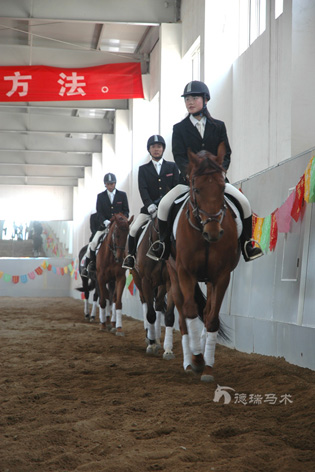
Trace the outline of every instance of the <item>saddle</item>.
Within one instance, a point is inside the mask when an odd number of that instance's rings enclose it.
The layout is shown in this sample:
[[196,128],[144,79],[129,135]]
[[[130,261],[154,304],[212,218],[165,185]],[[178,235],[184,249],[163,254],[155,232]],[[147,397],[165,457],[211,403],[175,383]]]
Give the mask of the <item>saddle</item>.
[[[168,221],[168,225],[171,230],[171,240],[172,244],[176,249],[176,233],[179,219],[185,205],[189,198],[189,192],[185,192],[172,203],[171,209],[169,213]],[[242,208],[237,200],[231,196],[225,194],[224,196],[226,204],[230,209],[235,220],[237,228],[237,233],[239,239],[241,235],[243,228],[242,220],[243,214]]]

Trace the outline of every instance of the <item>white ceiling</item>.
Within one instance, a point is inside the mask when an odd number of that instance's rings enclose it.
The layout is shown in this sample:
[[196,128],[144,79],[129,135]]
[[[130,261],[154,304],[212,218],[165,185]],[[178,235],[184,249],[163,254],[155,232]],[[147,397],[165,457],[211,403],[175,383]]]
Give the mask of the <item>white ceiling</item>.
[[[150,68],[150,53],[159,39],[159,24],[179,21],[181,0],[0,0],[0,66],[25,65],[43,65],[57,67],[87,67],[124,62],[141,62],[142,75],[148,73]],[[128,109],[128,100],[101,100],[103,101],[10,103],[0,102],[0,185],[32,185],[77,186],[79,178],[84,177],[84,167],[91,165],[92,153],[101,152],[102,134],[114,133],[115,109]]]

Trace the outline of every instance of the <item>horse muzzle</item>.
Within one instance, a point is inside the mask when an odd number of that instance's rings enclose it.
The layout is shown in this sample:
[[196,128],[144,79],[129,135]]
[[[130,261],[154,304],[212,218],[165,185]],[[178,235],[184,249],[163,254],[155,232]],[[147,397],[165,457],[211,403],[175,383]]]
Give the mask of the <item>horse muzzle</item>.
[[224,231],[220,225],[219,228],[217,231],[206,231],[205,228],[203,229],[202,234],[203,238],[209,243],[211,243],[218,242],[221,238],[224,232]]

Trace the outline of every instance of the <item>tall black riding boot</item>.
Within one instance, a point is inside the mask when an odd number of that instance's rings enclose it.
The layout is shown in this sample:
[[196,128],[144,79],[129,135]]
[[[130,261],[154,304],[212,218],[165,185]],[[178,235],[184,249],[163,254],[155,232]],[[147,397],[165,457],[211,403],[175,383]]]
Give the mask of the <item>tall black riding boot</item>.
[[170,254],[171,246],[170,238],[170,234],[168,222],[158,219],[158,222],[160,239],[152,244],[147,253],[148,257],[156,261],[161,260],[159,259],[167,260]]
[[90,262],[88,266],[88,272],[91,273],[96,271],[96,252],[92,250],[90,250]]
[[84,263],[84,268],[82,269],[81,276],[87,278],[88,278],[88,270],[87,268],[90,262],[90,258],[86,257]]
[[128,254],[125,258],[123,262],[122,267],[126,269],[133,269],[135,264],[135,254],[136,250],[135,237],[132,237],[130,234],[128,237]]
[[[241,244],[241,248],[243,256],[246,262],[256,259],[262,256],[263,252],[258,242],[252,239],[252,216],[244,219],[243,222],[243,230],[240,238]],[[254,242],[257,246],[252,246]]]

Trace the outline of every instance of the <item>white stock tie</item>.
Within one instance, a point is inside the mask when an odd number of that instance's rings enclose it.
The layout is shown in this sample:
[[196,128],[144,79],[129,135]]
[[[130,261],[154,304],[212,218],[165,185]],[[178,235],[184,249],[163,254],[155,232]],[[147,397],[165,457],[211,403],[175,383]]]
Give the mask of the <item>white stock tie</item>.
[[202,121],[198,121],[196,124],[196,126],[202,138],[203,138],[204,134],[204,123]]
[[156,170],[159,176],[160,173],[161,165],[159,162],[156,162],[155,165]]

